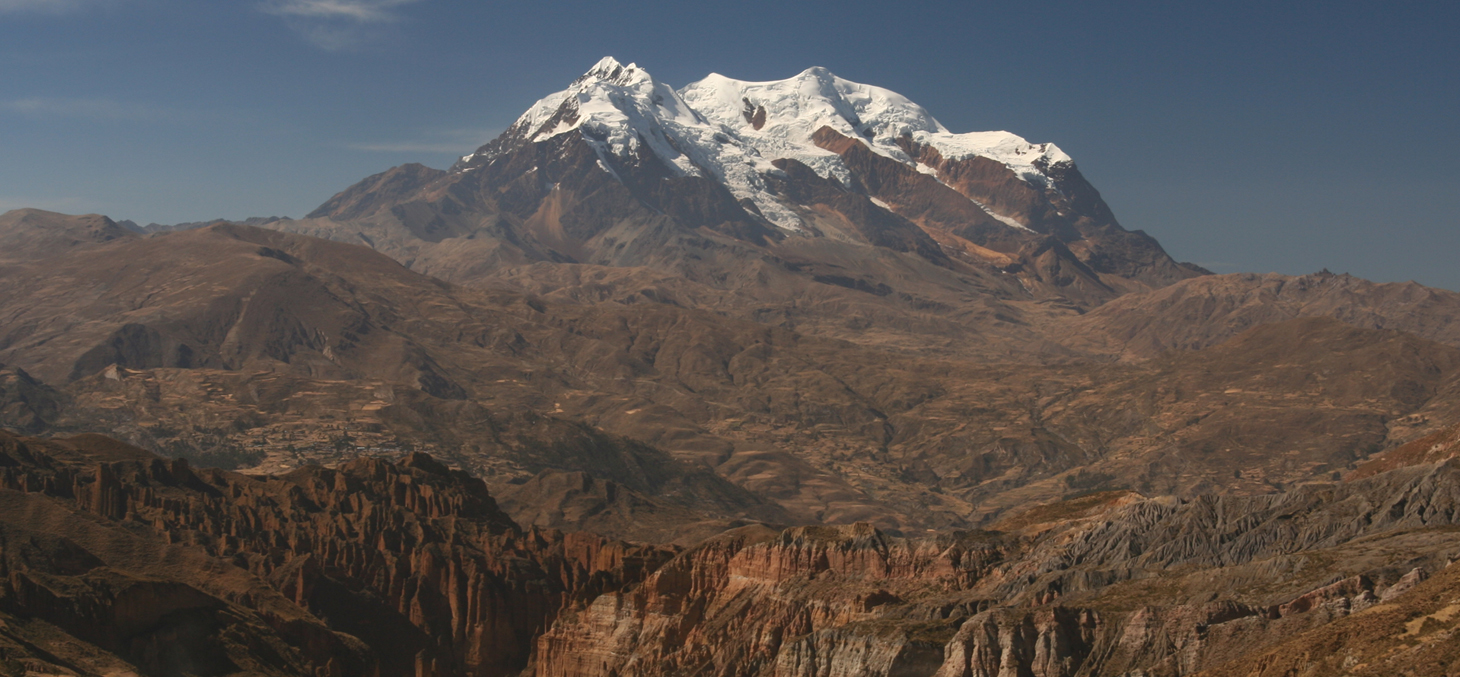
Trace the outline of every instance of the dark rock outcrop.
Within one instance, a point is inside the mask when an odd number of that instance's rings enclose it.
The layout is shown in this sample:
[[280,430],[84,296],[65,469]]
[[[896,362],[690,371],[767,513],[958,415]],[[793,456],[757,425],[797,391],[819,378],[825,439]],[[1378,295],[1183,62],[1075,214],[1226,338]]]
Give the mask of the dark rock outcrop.
[[257,664],[260,670],[298,674],[383,675],[516,675],[529,661],[535,637],[563,611],[643,578],[671,553],[662,549],[624,545],[591,535],[520,529],[497,508],[481,482],[419,453],[396,463],[364,458],[331,470],[312,466],[278,478],[255,478],[217,471],[194,471],[185,461],[167,461],[98,437],[46,442],[0,433],[0,495],[7,543],[27,545],[6,548],[8,579],[0,590],[0,612],[41,619],[78,639],[130,662],[151,674],[176,674],[169,645],[208,665],[199,672],[218,675]]

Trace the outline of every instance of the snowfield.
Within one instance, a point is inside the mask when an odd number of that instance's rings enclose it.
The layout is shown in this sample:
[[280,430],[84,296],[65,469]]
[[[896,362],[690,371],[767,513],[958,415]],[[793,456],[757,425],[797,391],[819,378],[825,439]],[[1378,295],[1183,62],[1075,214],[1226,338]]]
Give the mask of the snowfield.
[[[678,90],[658,81],[636,64],[623,65],[607,56],[565,90],[539,100],[511,126],[505,135],[536,143],[575,131],[597,151],[603,169],[611,172],[609,158],[639,162],[647,150],[677,175],[703,177],[722,183],[735,197],[750,200],[767,220],[786,231],[802,230],[801,217],[770,190],[764,178],[783,174],[770,160],[791,159],[805,164],[821,176],[852,186],[852,173],[837,154],[818,147],[811,138],[822,126],[866,143],[871,150],[937,178],[939,168],[918,162],[897,143],[901,137],[934,149],[947,161],[983,157],[1002,163],[1023,180],[1042,189],[1052,185],[1045,168],[1074,165],[1072,159],[1053,144],[1032,144],[1008,131],[952,133],[923,108],[894,91],[841,79],[822,67],[812,68],[784,81],[746,82],[714,74]],[[1022,229],[1026,225],[978,205],[1003,223]],[[462,158],[462,166],[479,156],[474,154]]]

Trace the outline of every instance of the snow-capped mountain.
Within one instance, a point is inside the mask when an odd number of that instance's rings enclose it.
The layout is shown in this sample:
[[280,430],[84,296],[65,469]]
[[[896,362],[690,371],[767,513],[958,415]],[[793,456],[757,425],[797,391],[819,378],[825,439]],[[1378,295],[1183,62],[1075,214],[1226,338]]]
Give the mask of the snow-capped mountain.
[[[952,133],[921,106],[890,90],[843,80],[823,68],[812,68],[784,81],[746,82],[715,74],[676,91],[633,63],[626,66],[607,56],[568,87],[533,104],[499,140],[462,159],[455,169],[466,173],[526,144],[543,142],[564,134],[576,134],[593,147],[605,172],[613,172],[611,159],[639,162],[652,156],[678,175],[708,178],[718,182],[739,199],[750,201],[769,222],[789,231],[802,231],[804,223],[794,206],[776,194],[766,178],[786,176],[772,161],[786,158],[807,165],[820,177],[836,180],[842,186],[856,185],[854,174],[840,154],[817,144],[815,136],[824,130],[864,141],[871,151],[937,178],[940,162],[983,157],[997,162],[1039,191],[1055,187],[1049,171],[1074,167],[1072,159],[1053,144],[1032,144],[1009,132]],[[1016,215],[996,213],[972,196],[977,205],[1008,226],[1029,229]]]
[[[605,57],[567,87],[534,103],[503,134],[443,171],[409,164],[370,177],[331,198],[305,220],[278,224],[278,228],[367,244],[415,269],[456,283],[506,286],[581,299],[662,302],[785,320],[804,329],[815,321],[833,336],[858,336],[872,323],[898,333],[938,312],[1019,319],[1003,300],[1026,299],[1051,307],[1089,309],[1129,291],[1162,286],[1203,272],[1172,260],[1151,237],[1124,229],[1066,154],[1052,144],[1032,144],[1008,132],[953,133],[922,107],[891,90],[847,81],[816,67],[782,81],[747,82],[714,74],[678,90],[637,66]],[[954,324],[931,331],[954,342],[974,341],[973,325]],[[1000,306],[971,312],[969,303]],[[856,314],[881,320],[848,320]]]
[[799,218],[768,193],[763,176],[781,173],[753,147],[692,109],[677,92],[634,64],[624,66],[607,56],[565,90],[538,101],[511,126],[503,138],[511,143],[463,157],[459,169],[470,172],[480,158],[493,159],[524,144],[542,142],[564,134],[578,134],[598,153],[603,170],[612,173],[609,157],[627,160],[653,156],[678,175],[710,178],[728,187],[737,197],[750,199],[771,222],[788,229],[797,229]]
[[[1043,188],[1051,185],[1046,170],[1053,166],[1073,166],[1073,160],[1052,144],[1031,144],[1017,135],[1002,131],[953,134],[920,106],[894,91],[847,81],[818,66],[783,81],[745,82],[714,74],[679,91],[682,98],[707,118],[729,128],[765,156],[796,159],[822,175],[852,186],[852,173],[839,155],[816,145],[814,135],[824,127],[847,137],[863,139],[871,150],[936,177],[938,169],[908,154],[909,146],[934,148],[947,161],[983,157],[1002,163],[1030,184]],[[1009,225],[1025,227],[1010,218]]]

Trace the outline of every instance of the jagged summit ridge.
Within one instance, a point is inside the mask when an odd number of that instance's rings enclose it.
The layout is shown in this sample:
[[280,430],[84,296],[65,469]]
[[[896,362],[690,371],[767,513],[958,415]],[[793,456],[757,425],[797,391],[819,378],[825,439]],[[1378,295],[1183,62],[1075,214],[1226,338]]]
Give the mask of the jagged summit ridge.
[[836,156],[813,145],[811,138],[821,127],[829,127],[843,135],[866,140],[872,150],[915,167],[921,166],[897,141],[906,137],[917,143],[936,147],[945,159],[956,160],[978,155],[1001,161],[1029,181],[1043,186],[1048,179],[1040,165],[1074,164],[1071,158],[1053,144],[1032,144],[1012,133],[1001,131],[954,134],[935,119],[926,109],[892,90],[842,79],[824,68],[814,67],[784,81],[748,82],[713,74],[680,90],[679,94],[702,114],[753,139],[760,149],[804,154],[802,161],[821,172],[843,178],[848,170],[835,161]]
[[597,152],[601,169],[614,174],[612,158],[632,164],[658,160],[676,175],[710,178],[726,186],[737,198],[750,200],[768,220],[785,229],[799,230],[800,219],[769,192],[763,175],[782,173],[753,148],[716,123],[707,120],[682,100],[677,92],[634,64],[624,65],[607,56],[566,89],[539,100],[496,141],[462,160],[455,170],[471,171],[479,157],[487,161],[528,143],[540,142],[575,131]]
[[[530,107],[501,137],[460,160],[452,171],[468,173],[518,148],[575,132],[597,152],[601,169],[613,174],[615,162],[659,162],[676,175],[709,178],[725,186],[736,198],[754,205],[762,217],[784,230],[801,230],[803,224],[795,209],[775,194],[765,177],[785,177],[772,160],[796,160],[822,176],[852,187],[856,180],[840,154],[820,146],[814,138],[822,129],[860,140],[874,152],[936,177],[939,169],[934,161],[984,157],[1002,164],[1021,179],[1039,190],[1059,190],[1048,171],[1074,167],[1071,158],[1053,144],[1034,144],[1006,131],[953,134],[922,107],[892,90],[844,80],[823,67],[813,67],[783,81],[745,82],[714,74],[676,91],[637,65],[605,57],[562,91],[547,96]],[[1009,227],[1026,228],[1017,218],[996,213],[980,202],[979,206]]]

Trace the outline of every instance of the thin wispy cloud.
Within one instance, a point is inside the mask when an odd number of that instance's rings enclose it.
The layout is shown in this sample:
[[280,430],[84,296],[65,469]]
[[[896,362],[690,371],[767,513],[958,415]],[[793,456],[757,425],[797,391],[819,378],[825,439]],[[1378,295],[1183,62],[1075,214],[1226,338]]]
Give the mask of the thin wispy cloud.
[[264,11],[277,15],[321,19],[346,20],[369,23],[393,22],[399,18],[393,11],[398,7],[414,3],[422,0],[274,0],[264,5]]
[[0,13],[38,13],[63,14],[87,8],[110,4],[108,0],[0,0]]
[[0,0],[0,12],[43,12],[58,13],[72,10],[82,4],[79,0]]
[[345,50],[360,47],[385,26],[398,22],[401,18],[398,9],[425,0],[267,0],[259,7],[263,12],[283,18],[288,26],[317,47],[331,51]]
[[78,98],[28,97],[0,102],[0,112],[34,118],[53,118],[58,117],[80,119],[130,121],[159,121],[176,119],[177,115],[171,110],[139,103],[118,101],[102,98]]

